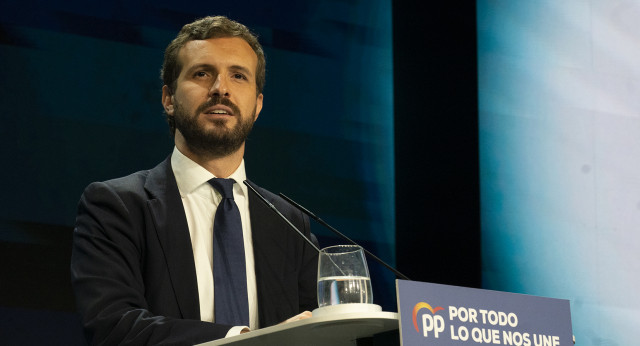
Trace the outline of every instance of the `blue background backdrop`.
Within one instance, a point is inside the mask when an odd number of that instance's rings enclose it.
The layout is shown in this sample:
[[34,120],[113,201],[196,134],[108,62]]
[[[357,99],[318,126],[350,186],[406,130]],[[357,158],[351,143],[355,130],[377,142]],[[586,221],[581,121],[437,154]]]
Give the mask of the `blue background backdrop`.
[[478,1],[479,112],[482,231],[482,281],[485,288],[570,299],[576,345],[635,345],[640,338],[640,297],[637,292],[640,281],[640,160],[640,64],[640,4],[636,1],[599,1],[566,0],[562,1]]
[[[470,286],[480,286],[480,259],[475,6],[382,1],[279,1],[277,5],[254,1],[213,4],[209,2],[118,1],[90,3],[78,1],[4,1],[0,5],[0,102],[2,108],[0,201],[0,340],[8,344],[83,344],[69,282],[70,241],[78,198],[87,184],[153,167],[168,155],[173,144],[162,114],[159,72],[164,49],[183,24],[208,14],[224,14],[247,25],[260,35],[267,57],[267,78],[264,109],[248,142],[246,158],[250,179],[275,192],[284,192],[415,280]],[[374,300],[386,310],[395,311],[394,276],[370,261],[374,287]],[[317,225],[312,226],[323,246],[342,242]]]

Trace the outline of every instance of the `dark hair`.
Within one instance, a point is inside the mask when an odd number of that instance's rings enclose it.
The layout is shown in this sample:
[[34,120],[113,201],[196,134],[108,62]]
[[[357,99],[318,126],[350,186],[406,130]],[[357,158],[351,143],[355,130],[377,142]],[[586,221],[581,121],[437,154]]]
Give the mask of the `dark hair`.
[[[261,94],[265,84],[266,74],[266,62],[263,50],[257,38],[245,25],[229,19],[223,16],[209,16],[197,20],[191,23],[184,25],[176,37],[167,47],[165,51],[163,65],[161,71],[161,77],[163,84],[168,86],[171,93],[175,92],[177,85],[177,80],[182,68],[178,58],[179,51],[187,42],[195,40],[203,40],[213,38],[238,37],[244,39],[250,46],[256,54],[258,59],[256,70],[256,80],[257,94]],[[167,114],[167,119],[172,133],[175,133],[175,126],[174,119]]]

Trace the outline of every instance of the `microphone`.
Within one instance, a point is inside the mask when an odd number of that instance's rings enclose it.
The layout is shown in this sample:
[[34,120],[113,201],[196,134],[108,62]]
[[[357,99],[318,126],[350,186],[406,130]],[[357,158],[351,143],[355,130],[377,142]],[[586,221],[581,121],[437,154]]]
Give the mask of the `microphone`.
[[343,234],[310,211],[294,201],[282,193],[278,194],[289,203],[297,208],[301,211],[321,224],[346,241],[354,245],[361,247],[365,253],[382,265],[391,271],[399,278],[411,281],[408,277],[401,273],[397,270],[389,265],[366,249],[355,242]]
[[307,237],[289,220],[271,203],[261,194],[257,190],[252,184],[249,180],[244,180],[244,184],[257,196],[271,209],[283,220],[293,229],[308,243],[317,251],[320,252],[320,249]]

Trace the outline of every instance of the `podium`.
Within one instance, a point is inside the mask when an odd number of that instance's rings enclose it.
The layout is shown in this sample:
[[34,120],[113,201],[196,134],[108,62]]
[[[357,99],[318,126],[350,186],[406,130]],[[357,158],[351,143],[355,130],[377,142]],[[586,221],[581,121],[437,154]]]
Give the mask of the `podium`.
[[[299,345],[310,346],[346,346],[359,345],[358,340],[362,340],[381,333],[398,330],[399,326],[398,314],[391,312],[354,312],[315,317],[269,327],[232,337],[199,344],[198,346],[215,346],[219,345],[242,346],[253,346],[257,345],[266,346]],[[397,334],[394,339],[399,340]]]
[[463,346],[473,346],[481,344],[518,345],[574,346],[574,339],[572,333],[570,304],[568,300],[445,285],[401,280],[396,280],[399,313],[376,310],[350,310],[350,304],[323,307],[323,313],[314,314],[311,318],[265,328],[229,338],[203,343],[198,346],[230,345],[235,346],[265,345],[269,346],[296,345],[307,346],[374,346],[383,345],[424,346],[448,346],[453,344]]

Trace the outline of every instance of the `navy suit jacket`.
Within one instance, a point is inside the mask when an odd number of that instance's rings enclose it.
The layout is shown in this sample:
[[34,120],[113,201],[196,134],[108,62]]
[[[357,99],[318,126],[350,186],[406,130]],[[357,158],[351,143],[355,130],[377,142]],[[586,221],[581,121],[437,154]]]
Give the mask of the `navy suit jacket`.
[[[72,282],[87,338],[92,344],[160,344],[191,345],[224,337],[231,326],[200,321],[199,301],[193,252],[186,217],[169,157],[153,169],[135,173],[126,177],[88,185],[81,198],[74,233],[71,266]],[[317,307],[316,275],[318,254],[257,197],[250,193],[249,204],[254,252],[260,326],[264,327],[276,324],[303,311]],[[300,229],[306,235],[310,235],[308,218],[274,194],[259,188],[260,192]]]

